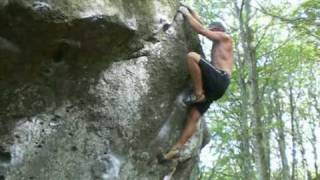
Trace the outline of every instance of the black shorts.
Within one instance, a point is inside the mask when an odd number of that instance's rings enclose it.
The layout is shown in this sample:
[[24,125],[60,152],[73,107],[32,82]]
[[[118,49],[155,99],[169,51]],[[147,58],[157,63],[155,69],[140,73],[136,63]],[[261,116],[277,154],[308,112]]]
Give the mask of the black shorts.
[[198,111],[202,114],[206,112],[213,101],[218,99],[222,97],[224,94],[230,83],[230,79],[228,74],[224,71],[216,68],[211,64],[207,61],[205,59],[201,58],[199,62],[199,64],[202,74],[203,88],[206,99],[204,102],[199,103],[195,103],[193,106],[197,108]]

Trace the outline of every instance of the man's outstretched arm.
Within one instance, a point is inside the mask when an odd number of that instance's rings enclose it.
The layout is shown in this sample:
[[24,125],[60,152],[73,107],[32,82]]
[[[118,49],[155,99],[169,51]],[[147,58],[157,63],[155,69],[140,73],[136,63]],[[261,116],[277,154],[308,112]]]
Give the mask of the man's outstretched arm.
[[182,7],[184,7],[188,9],[190,13],[193,17],[195,19],[202,25],[203,25],[203,24],[200,18],[195,11],[194,11],[188,6],[181,3],[180,3]]
[[197,32],[197,33],[205,36],[211,40],[219,41],[225,39],[227,36],[222,32],[217,32],[211,31],[204,27],[191,13],[188,9],[183,6],[179,8],[179,12],[181,12],[187,20],[194,31]]
[[189,9],[191,8],[185,8],[187,7],[183,6],[179,8],[179,12],[181,12],[187,20],[194,31],[200,34],[204,34],[202,33],[206,30],[205,28],[191,13]]

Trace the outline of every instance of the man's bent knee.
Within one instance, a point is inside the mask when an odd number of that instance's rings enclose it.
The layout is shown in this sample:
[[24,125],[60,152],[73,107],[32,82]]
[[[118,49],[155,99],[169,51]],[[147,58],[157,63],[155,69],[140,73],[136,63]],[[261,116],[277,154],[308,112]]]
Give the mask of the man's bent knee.
[[199,62],[201,58],[201,57],[198,53],[194,52],[189,52],[187,55],[187,60],[192,60],[196,62],[196,63],[200,63]]

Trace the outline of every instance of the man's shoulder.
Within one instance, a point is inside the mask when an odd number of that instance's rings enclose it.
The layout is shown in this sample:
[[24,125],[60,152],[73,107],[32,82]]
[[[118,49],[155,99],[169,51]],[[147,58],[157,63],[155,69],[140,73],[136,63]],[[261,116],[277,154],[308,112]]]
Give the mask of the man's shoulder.
[[231,35],[230,35],[226,33],[224,33],[224,39],[223,40],[227,41],[232,42],[232,38]]
[[228,46],[232,47],[233,43],[233,40],[231,36],[227,34],[225,34],[225,36],[222,40],[221,38],[221,43],[225,44],[224,45],[224,46]]
[[224,32],[217,31],[214,33],[220,34],[220,37],[222,38],[218,39],[223,42],[232,42],[232,37],[228,34]]

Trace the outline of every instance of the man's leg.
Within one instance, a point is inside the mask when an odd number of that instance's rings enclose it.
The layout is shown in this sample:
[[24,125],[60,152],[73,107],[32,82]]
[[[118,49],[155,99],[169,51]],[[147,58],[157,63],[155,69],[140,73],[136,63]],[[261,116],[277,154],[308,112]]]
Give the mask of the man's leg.
[[201,116],[200,112],[194,107],[192,107],[187,118],[186,126],[185,127],[178,140],[176,144],[176,146],[180,146],[180,147],[186,143],[187,141],[193,134],[196,129],[197,124]]
[[179,149],[186,143],[188,139],[192,136],[196,129],[197,124],[201,116],[200,112],[194,107],[192,107],[187,118],[187,121],[183,131],[180,136],[177,142],[176,143],[167,154],[164,155],[165,160],[166,159],[170,159],[175,158],[173,157],[177,155]]
[[[160,158],[163,160],[169,160],[173,158],[177,155],[178,151],[192,135],[196,129],[197,123],[201,116],[201,113],[194,107],[192,107],[188,115],[186,124],[183,131],[175,145],[170,149],[171,150]],[[191,76],[192,81],[194,90],[194,93],[196,97],[201,99],[204,96],[201,71],[199,64],[201,57],[200,55],[194,52],[189,52],[187,55],[186,60],[189,72]]]
[[194,52],[189,52],[187,55],[186,60],[189,72],[189,73],[191,76],[194,92],[194,93],[198,100],[203,94],[203,84],[202,79],[201,70],[199,66],[199,62],[201,58],[202,57],[198,54]]

